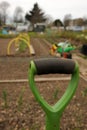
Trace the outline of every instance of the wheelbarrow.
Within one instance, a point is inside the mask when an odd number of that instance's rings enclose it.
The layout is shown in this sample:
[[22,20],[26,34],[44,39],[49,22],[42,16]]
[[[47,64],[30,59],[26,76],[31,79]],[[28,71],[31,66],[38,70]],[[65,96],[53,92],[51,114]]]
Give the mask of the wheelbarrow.
[[[74,94],[78,85],[79,77],[79,68],[77,62],[73,61],[74,60],[55,58],[44,58],[40,59],[32,60],[30,63],[30,68],[28,74],[29,84],[33,94],[34,94],[35,97],[37,101],[40,105],[44,111],[46,115],[46,130],[60,130],[60,120],[63,112],[67,105],[68,105]],[[71,79],[67,88],[61,99],[53,106],[50,105],[43,99],[38,91],[37,87],[35,83],[35,75],[52,74],[56,74],[54,73],[63,74],[71,74]]]

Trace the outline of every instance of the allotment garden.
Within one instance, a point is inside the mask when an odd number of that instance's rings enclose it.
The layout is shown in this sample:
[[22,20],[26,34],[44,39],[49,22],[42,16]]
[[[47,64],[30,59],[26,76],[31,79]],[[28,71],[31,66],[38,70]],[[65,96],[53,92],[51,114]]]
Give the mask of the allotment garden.
[[[60,121],[60,130],[87,130],[87,56],[82,53],[82,48],[85,43],[86,46],[87,42],[87,39],[86,32],[82,33],[65,32],[56,33],[52,32],[48,33],[36,33],[33,32],[29,33],[23,33],[15,35],[0,35],[0,130],[45,130],[46,122],[46,116],[43,110],[35,98],[30,88],[29,79],[30,67],[30,63],[32,60],[48,58],[48,59],[53,58],[65,60],[73,60],[78,63],[79,67],[79,80],[76,91],[75,92],[71,100],[63,112]],[[41,94],[42,98],[45,100],[52,106],[60,99],[65,92],[69,83],[71,79],[71,74],[61,74],[57,73],[53,74],[46,74],[42,75],[36,75],[35,78],[35,82],[38,90]],[[61,56],[61,54],[55,51],[55,53],[50,53],[53,44],[57,44],[61,42],[65,43],[63,42],[67,41],[75,48],[70,51],[71,56],[72,54],[72,59],[71,58],[69,59]],[[71,88],[72,86],[72,92],[73,90],[74,83],[73,81]],[[53,127],[55,128],[57,124]],[[45,62],[42,63],[45,64]]]

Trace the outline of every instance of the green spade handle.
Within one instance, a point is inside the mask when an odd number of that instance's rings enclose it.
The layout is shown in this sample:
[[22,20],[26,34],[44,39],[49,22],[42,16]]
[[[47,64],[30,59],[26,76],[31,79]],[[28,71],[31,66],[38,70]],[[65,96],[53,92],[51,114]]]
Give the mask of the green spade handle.
[[[46,115],[46,130],[59,130],[60,128],[60,119],[65,108],[68,104],[73,96],[76,90],[78,84],[79,76],[79,69],[78,65],[75,61],[68,59],[49,58],[44,58],[42,59],[38,59],[31,61],[30,66],[28,77],[29,81],[30,87],[36,99],[39,103],[44,111],[45,111]],[[34,76],[37,75],[48,74],[50,73],[55,74],[53,73],[68,74],[72,74],[72,76],[69,84],[64,94],[60,100],[53,106],[51,106],[41,97],[40,93],[39,93],[34,80]]]

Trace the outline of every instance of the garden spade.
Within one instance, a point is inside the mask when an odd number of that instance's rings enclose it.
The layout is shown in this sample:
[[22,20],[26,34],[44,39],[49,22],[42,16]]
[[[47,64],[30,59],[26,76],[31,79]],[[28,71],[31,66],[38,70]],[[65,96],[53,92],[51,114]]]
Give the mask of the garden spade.
[[[47,58],[39,58],[41,59],[36,59],[31,61],[30,64],[29,72],[28,74],[29,84],[33,94],[34,94],[35,97],[37,101],[40,105],[44,111],[46,115],[46,130],[60,130],[60,120],[63,112],[67,105],[68,105],[74,94],[78,85],[79,77],[79,68],[77,62],[76,62],[73,60],[69,59]],[[39,92],[35,83],[35,75],[52,74],[57,74],[55,73],[62,74],[71,74],[71,78],[67,88],[65,92],[58,102],[56,104],[52,106],[47,103],[48,102],[44,100],[41,96]]]

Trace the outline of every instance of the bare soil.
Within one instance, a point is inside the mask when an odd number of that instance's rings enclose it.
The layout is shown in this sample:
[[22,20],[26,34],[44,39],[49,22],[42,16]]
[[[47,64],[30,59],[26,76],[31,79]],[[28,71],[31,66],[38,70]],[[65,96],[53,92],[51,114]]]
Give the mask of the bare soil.
[[[9,83],[9,82],[3,83],[5,82],[1,82],[0,85],[0,130],[44,130],[45,128],[45,114],[44,112],[37,102],[30,89],[29,84],[28,82]],[[10,56],[7,55],[7,50],[8,42],[12,39],[0,39],[0,81],[4,80],[23,79],[28,79],[28,72],[29,68],[30,60],[43,57],[51,57],[49,52],[50,48],[50,44],[44,39],[34,38],[31,39],[31,44],[32,44],[35,50],[35,56],[30,56],[28,51],[27,51],[21,55],[16,55],[14,54]],[[75,94],[73,98],[63,113],[60,123],[60,130],[87,130],[87,81],[80,77],[78,87]],[[42,82],[36,82],[37,87],[44,99],[51,105],[55,104],[61,97],[65,91],[68,85],[69,81],[62,80],[53,82],[55,81],[46,82],[48,81]],[[83,71],[87,71],[86,70],[87,61],[77,55],[73,54],[73,59],[78,61],[80,68],[80,75]],[[44,75],[39,77],[60,77],[62,76],[58,74],[54,75],[50,74],[52,75]],[[61,75],[65,77],[68,75]]]

